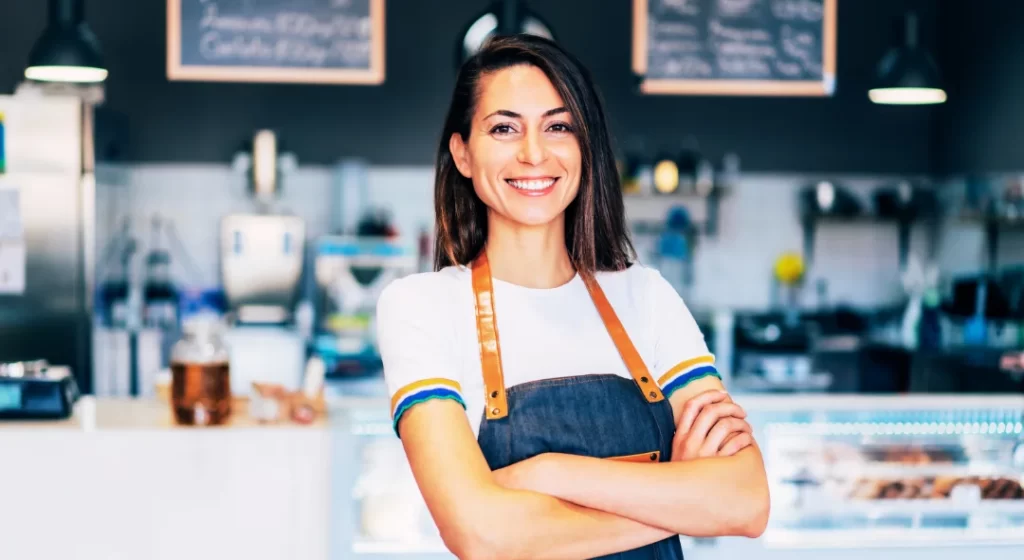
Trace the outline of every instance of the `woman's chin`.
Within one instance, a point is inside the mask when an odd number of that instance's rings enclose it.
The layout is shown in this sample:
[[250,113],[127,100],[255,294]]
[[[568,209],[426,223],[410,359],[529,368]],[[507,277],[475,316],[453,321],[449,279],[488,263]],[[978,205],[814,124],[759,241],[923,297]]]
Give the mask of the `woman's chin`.
[[561,218],[563,212],[557,212],[546,209],[524,209],[522,210],[513,212],[508,216],[513,223],[527,227],[538,227],[552,224]]

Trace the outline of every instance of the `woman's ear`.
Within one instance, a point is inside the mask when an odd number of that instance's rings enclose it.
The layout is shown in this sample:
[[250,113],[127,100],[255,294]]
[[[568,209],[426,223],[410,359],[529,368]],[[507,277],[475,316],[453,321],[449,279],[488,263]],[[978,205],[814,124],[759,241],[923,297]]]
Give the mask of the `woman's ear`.
[[459,133],[453,133],[449,140],[449,149],[452,155],[455,164],[460,174],[467,178],[471,178],[471,168],[468,151],[464,141]]

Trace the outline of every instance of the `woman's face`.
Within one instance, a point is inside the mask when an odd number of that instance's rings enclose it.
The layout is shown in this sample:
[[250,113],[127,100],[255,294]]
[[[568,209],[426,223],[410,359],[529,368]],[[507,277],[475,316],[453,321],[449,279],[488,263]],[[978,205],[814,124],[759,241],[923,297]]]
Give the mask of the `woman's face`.
[[492,220],[497,217],[519,225],[536,226],[562,221],[564,211],[578,193],[581,173],[581,151],[574,132],[575,123],[556,90],[543,71],[533,66],[521,65],[504,69],[484,76],[481,81],[476,111],[472,118],[468,142],[457,133],[450,138],[450,149],[459,172],[472,180],[476,193],[492,211]]

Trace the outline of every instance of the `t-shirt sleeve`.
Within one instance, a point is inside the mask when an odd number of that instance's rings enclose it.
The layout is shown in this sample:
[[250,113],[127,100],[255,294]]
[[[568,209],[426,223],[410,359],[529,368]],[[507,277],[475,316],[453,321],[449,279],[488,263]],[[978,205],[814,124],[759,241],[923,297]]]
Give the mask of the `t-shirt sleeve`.
[[722,379],[715,366],[715,358],[709,350],[704,337],[690,311],[672,285],[657,270],[651,269],[648,296],[654,320],[654,372],[666,398],[676,391],[699,379],[710,376]]
[[382,292],[378,300],[376,316],[378,347],[383,362],[384,376],[391,403],[391,415],[397,436],[399,421],[403,414],[416,405],[434,399],[450,399],[465,407],[455,356],[451,323],[444,318],[450,316],[451,305],[446,306],[444,294],[425,277],[408,277],[391,282]]

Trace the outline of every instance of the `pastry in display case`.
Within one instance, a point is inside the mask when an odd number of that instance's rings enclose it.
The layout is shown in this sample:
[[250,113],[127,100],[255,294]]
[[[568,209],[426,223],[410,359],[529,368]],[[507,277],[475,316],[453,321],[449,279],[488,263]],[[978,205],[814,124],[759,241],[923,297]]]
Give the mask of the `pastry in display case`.
[[366,442],[362,447],[360,474],[353,489],[352,497],[359,510],[358,534],[354,547],[356,551],[393,548],[430,549],[441,545],[439,537],[413,477],[401,445],[393,439],[375,438]]
[[750,398],[742,401],[758,434],[771,484],[772,512],[769,528],[763,538],[766,544],[833,547],[861,544],[904,546],[919,543],[1024,544],[1024,433],[1024,397],[901,397],[808,397]]
[[345,398],[345,405],[336,408],[340,411],[333,433],[334,494],[332,501],[332,558],[372,558],[379,560],[395,558],[450,559],[451,555],[447,550],[417,486],[400,440],[395,436],[386,400]]

